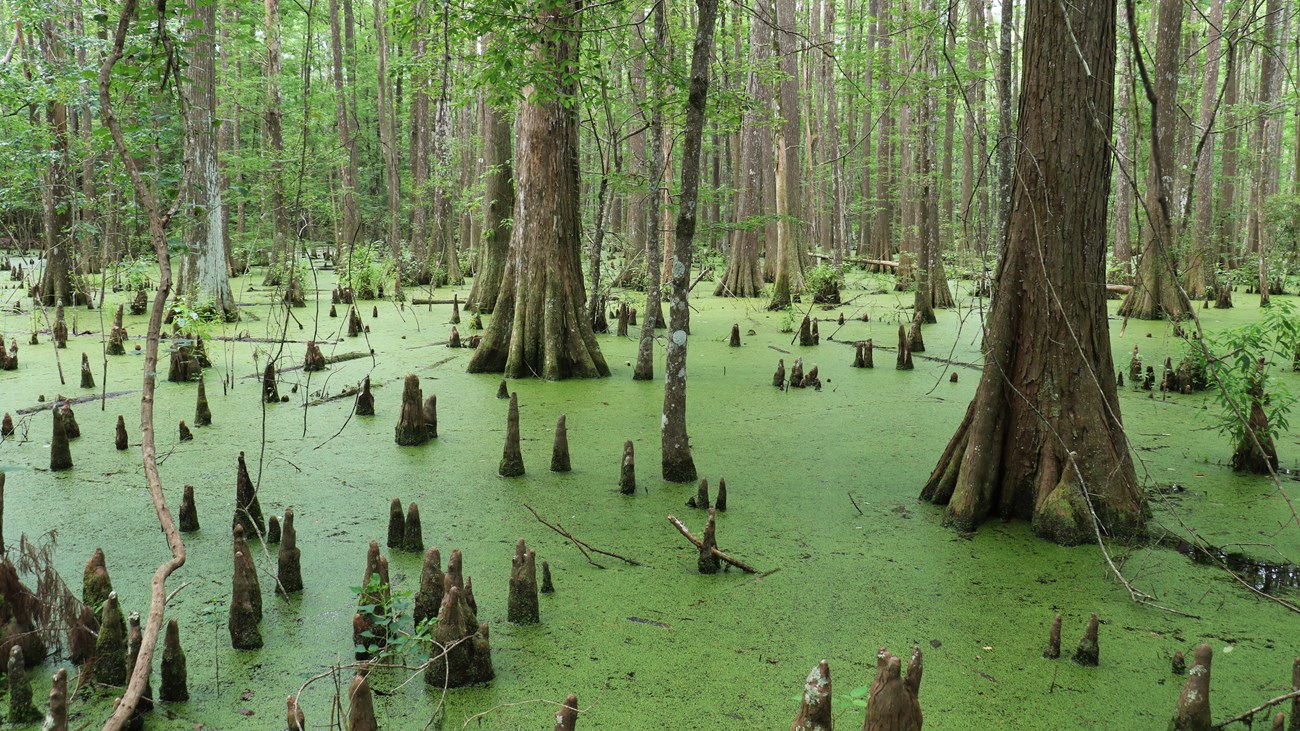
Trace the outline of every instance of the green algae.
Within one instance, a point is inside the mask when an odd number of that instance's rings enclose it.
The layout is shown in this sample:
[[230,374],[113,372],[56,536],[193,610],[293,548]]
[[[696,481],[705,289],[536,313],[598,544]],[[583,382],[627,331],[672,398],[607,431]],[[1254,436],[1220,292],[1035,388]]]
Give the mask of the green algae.
[[[267,590],[262,651],[232,651],[225,628],[230,582],[230,536],[220,528],[186,534],[188,560],[169,585],[189,583],[168,606],[186,638],[190,701],[158,706],[149,723],[153,729],[263,729],[283,716],[284,697],[352,654],[351,621],[369,540],[383,540],[392,496],[420,503],[425,546],[463,550],[483,621],[490,622],[495,681],[490,685],[446,694],[445,729],[501,704],[578,694],[592,728],[776,728],[790,724],[808,668],[828,659],[840,697],[871,683],[877,647],[924,647],[927,674],[920,698],[929,729],[1162,727],[1172,714],[1181,683],[1168,675],[1169,657],[1207,640],[1216,648],[1215,717],[1288,691],[1290,660],[1300,653],[1293,614],[1245,593],[1227,574],[1163,547],[1112,547],[1129,580],[1163,604],[1200,617],[1193,619],[1133,604],[1095,546],[1063,548],[1035,539],[1031,525],[993,521],[970,535],[944,529],[941,510],[915,500],[978,383],[978,300],[940,313],[913,371],[851,369],[853,341],[868,338],[889,352],[911,295],[869,294],[879,283],[871,277],[845,289],[841,308],[810,310],[823,320],[821,346],[800,348],[782,329],[792,318],[756,301],[693,297],[687,416],[700,475],[728,480],[731,505],[717,517],[719,546],[767,573],[700,576],[694,550],[664,520],[673,512],[698,532],[705,519],[682,506],[695,489],[658,480],[662,384],[631,381],[636,339],[599,336],[612,378],[560,383],[516,380],[524,461],[544,466],[557,417],[565,413],[573,472],[531,471],[520,479],[497,477],[508,405],[494,398],[499,377],[464,373],[471,351],[445,349],[452,307],[381,306],[365,342],[376,354],[311,374],[298,369],[310,337],[329,355],[357,349],[321,306],[296,311],[283,352],[279,387],[289,403],[261,404],[259,367],[279,345],[215,339],[240,335],[275,340],[285,325],[264,291],[245,293],[245,309],[261,319],[214,327],[207,378],[213,423],[182,444],[166,427],[158,433],[162,480],[174,507],[189,483],[208,526],[222,526],[234,508],[236,455],[245,450],[264,510],[295,512],[305,591],[287,600]],[[117,453],[111,436],[119,412],[137,444],[139,357],[110,357],[106,390],[128,394],[76,407],[84,437],[72,443],[74,470],[48,473],[49,410],[21,416],[17,439],[0,444],[0,462],[9,466],[5,522],[11,535],[58,532],[58,569],[73,578],[95,546],[104,546],[123,609],[145,609],[149,575],[166,556],[135,449]],[[1231,444],[1211,428],[1212,399],[1126,389],[1120,402],[1142,479],[1150,486],[1154,529],[1267,558],[1300,556],[1298,533],[1272,481],[1230,473]],[[505,622],[510,560],[519,536],[549,563],[557,592],[540,596],[540,626],[513,626]],[[0,410],[13,412],[75,389],[59,385],[52,346],[23,346],[19,371],[0,374]],[[420,728],[441,696],[399,670],[371,675],[383,728]],[[439,399],[440,438],[418,448],[393,444],[403,377],[410,371]],[[1170,324],[1111,321],[1117,365],[1139,344],[1146,364],[1182,351]],[[1063,645],[1074,647],[1092,611],[1102,618],[1098,669],[1041,657],[1053,615],[1064,615]],[[193,414],[196,384],[158,383],[157,424],[172,424]],[[591,545],[635,558],[642,567],[599,557],[600,570],[521,507],[525,502]],[[769,385],[777,357],[819,366],[823,388],[780,391]],[[555,708],[524,704],[495,710],[484,723],[501,728],[543,727]],[[418,589],[421,555],[390,552],[392,582],[399,593]],[[635,497],[618,495],[621,447],[631,439],[642,465]],[[371,376],[377,417],[352,416],[352,398],[325,399]],[[317,680],[301,696],[308,720],[326,718],[335,684]],[[1199,310],[1209,330],[1259,317],[1250,302],[1230,311]],[[104,693],[73,708],[86,720],[106,716],[112,699]],[[1300,465],[1300,438],[1289,432],[1278,441],[1283,466]],[[98,330],[99,312],[68,310],[74,331]],[[275,555],[250,542],[260,572],[274,572]],[[841,702],[836,721],[860,726],[862,710]],[[0,331],[21,333],[29,318],[6,313]],[[96,350],[99,334],[74,336],[72,349]],[[727,347],[732,323],[747,333],[740,348]],[[137,343],[144,317],[126,318]],[[36,674],[38,698],[49,689],[45,672]]]

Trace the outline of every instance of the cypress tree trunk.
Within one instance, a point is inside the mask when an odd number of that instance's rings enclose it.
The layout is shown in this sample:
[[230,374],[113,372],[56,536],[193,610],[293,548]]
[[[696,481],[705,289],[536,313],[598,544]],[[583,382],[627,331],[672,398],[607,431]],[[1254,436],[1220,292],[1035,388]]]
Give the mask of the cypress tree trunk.
[[[761,127],[761,111],[769,105],[770,90],[757,71],[750,70],[746,83],[746,93],[753,102],[744,112],[740,133],[740,183],[735,200],[735,210],[730,238],[730,249],[726,270],[717,283],[714,294],[718,296],[755,297],[761,296],[763,284],[760,256],[762,252],[764,227],[752,223],[762,210],[766,144],[766,136]],[[762,65],[770,56],[770,27],[760,19],[750,18],[749,53],[754,65]]]
[[186,198],[192,214],[183,236],[190,252],[186,262],[188,289],[196,309],[209,309],[229,322],[238,318],[238,311],[229,284],[225,245],[223,207],[217,155],[216,94],[215,3],[188,0],[190,11],[197,24],[192,30],[191,42],[192,52],[185,75],[189,108],[186,122],[185,141],[186,155],[192,167]]
[[551,89],[526,88],[518,111],[517,188],[510,250],[492,319],[469,364],[468,371],[503,373],[509,378],[540,377],[549,380],[610,375],[585,313],[585,295],[580,262],[578,159],[578,123],[573,105],[578,48],[577,27],[582,4],[577,0],[544,0],[537,8],[536,25],[546,36],[531,47],[532,62],[554,71]]
[[[1189,257],[1184,286],[1190,299],[1200,299],[1214,286],[1215,248],[1212,228],[1214,207],[1213,195],[1214,145],[1215,135],[1208,133],[1196,164],[1195,213]],[[1213,122],[1218,85],[1222,29],[1224,13],[1223,0],[1214,0],[1210,9],[1204,80],[1201,93],[1198,128],[1204,133]]]
[[1172,196],[1172,183],[1175,176],[1175,133],[1178,113],[1176,105],[1178,62],[1183,13],[1181,0],[1160,0],[1155,68],[1152,73],[1155,92],[1150,166],[1148,171],[1145,209],[1147,213],[1142,251],[1133,288],[1120,309],[1121,316],[1143,319],[1180,319],[1188,315],[1191,305],[1177,278],[1174,257],[1174,202]]
[[[1006,253],[999,269],[985,335],[985,370],[965,417],[922,492],[922,499],[947,506],[947,522],[968,531],[991,515],[1032,519],[1037,534],[1067,545],[1093,539],[1092,510],[1103,532],[1122,537],[1142,533],[1144,500],[1122,430],[1110,346],[1103,279],[1105,263],[1115,49],[1115,2],[1063,5],[1054,0],[1029,0],[1025,11],[1024,82],[1019,121],[1020,140]],[[1095,113],[1079,114],[1081,105]]]
[[474,311],[493,312],[499,294],[506,261],[509,254],[510,230],[507,222],[512,218],[515,194],[512,167],[511,125],[506,114],[489,102],[486,106],[483,133],[483,145],[485,153],[484,217],[479,265],[475,273],[471,290],[467,300],[467,307]]

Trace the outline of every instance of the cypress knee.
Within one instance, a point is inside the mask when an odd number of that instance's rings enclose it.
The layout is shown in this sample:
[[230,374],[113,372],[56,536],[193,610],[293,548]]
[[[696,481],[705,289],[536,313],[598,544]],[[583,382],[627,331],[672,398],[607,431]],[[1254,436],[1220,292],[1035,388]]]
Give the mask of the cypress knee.
[[235,572],[233,581],[231,602],[229,610],[228,626],[232,647],[239,650],[257,649],[263,647],[263,639],[258,626],[259,617],[253,606],[252,597],[256,592],[260,596],[255,574],[250,576],[245,566],[252,564],[242,552],[235,552]]
[[415,502],[411,502],[408,507],[404,523],[404,530],[401,548],[406,551],[419,553],[424,550],[421,521],[418,506]]
[[97,547],[86,564],[83,573],[83,582],[82,599],[84,604],[91,607],[100,607],[113,591],[111,580],[106,568],[105,555],[102,548]]
[[405,531],[405,521],[403,515],[403,511],[400,499],[395,497],[390,504],[390,509],[386,547],[397,549],[401,547]]
[[1098,632],[1099,621],[1097,616],[1094,612],[1090,618],[1085,633],[1081,639],[1074,655],[1074,661],[1082,665],[1095,666],[1099,665],[1099,655]]
[[729,343],[729,347],[741,347],[740,330],[738,324],[733,324],[730,335]]
[[716,554],[716,530],[715,511],[710,508],[708,521],[702,537],[697,566],[700,573],[705,574],[714,574],[719,572],[722,564]]
[[273,515],[267,519],[267,531],[264,542],[269,545],[274,545],[280,543],[281,539],[281,526],[279,518]]
[[792,724],[791,731],[833,731],[833,722],[831,712],[831,678],[827,660],[821,660],[819,664],[811,670],[806,680],[799,710]]
[[164,640],[164,649],[161,662],[161,681],[159,699],[164,702],[182,702],[189,699],[187,680],[187,660],[180,642],[178,621],[172,618],[168,623]]
[[52,418],[53,426],[50,453],[50,471],[57,471],[67,470],[74,466],[70,452],[69,437],[66,420],[61,408],[56,404],[52,411]]
[[899,334],[899,340],[896,369],[899,370],[913,370],[913,365],[909,340],[904,326],[900,324],[898,332]]
[[240,451],[238,459],[237,474],[237,487],[234,519],[231,526],[242,526],[244,535],[258,537],[265,535],[265,523],[257,493],[247,469],[244,453]]
[[1201,644],[1196,648],[1194,664],[1189,671],[1187,679],[1179,699],[1176,713],[1169,726],[1170,731],[1210,731],[1212,726],[1210,702],[1210,690],[1212,650],[1208,644]]
[[193,434],[186,424],[184,420],[180,420],[178,428],[178,441],[184,442],[193,440]]
[[419,384],[419,378],[414,374],[408,374],[405,379],[399,420],[396,427],[395,439],[397,444],[401,446],[417,446],[423,444],[429,440],[429,433],[425,423],[425,414],[422,402],[422,391]]
[[1049,642],[1043,654],[1045,658],[1052,659],[1060,658],[1060,640],[1062,621],[1062,616],[1058,613],[1052,622],[1049,634]]
[[518,538],[508,586],[508,621],[514,624],[537,624],[539,620],[538,589],[535,560],[535,551],[527,549],[523,538]]
[[22,649],[20,645],[15,644],[10,650],[7,669],[8,674],[9,707],[8,720],[10,724],[19,724],[30,723],[41,720],[41,714],[33,704],[33,692],[30,679],[27,673]]
[[554,731],[575,731],[578,717],[578,701],[576,695],[571,693],[566,698],[562,705],[560,710],[556,713]]
[[919,689],[923,673],[921,653],[919,648],[914,648],[905,679],[901,676],[901,660],[882,647],[877,656],[877,672],[869,691],[864,731],[920,731],[922,727],[922,714],[919,702]]
[[129,447],[127,434],[123,416],[118,414],[115,431],[115,448],[119,451],[125,451]]
[[305,720],[305,715],[299,706],[295,696],[291,695],[286,697],[286,719],[287,731],[305,731],[306,727]]
[[116,593],[111,591],[107,599],[103,602],[99,628],[95,646],[95,664],[93,676],[97,683],[114,686],[122,686],[126,684],[127,674],[126,669],[127,631],[125,619],[119,606]]
[[811,321],[809,316],[805,315],[800,325],[798,333],[799,346],[811,346],[816,345],[811,330]]
[[540,590],[541,593],[554,593],[554,588],[549,563],[546,561],[542,561],[542,584]]
[[192,485],[185,485],[179,512],[179,530],[182,532],[193,532],[199,530],[200,526],[194,496],[194,489]]
[[[128,680],[134,673],[143,639],[140,612],[132,611],[129,616],[128,629],[127,673]],[[153,706],[153,694],[150,677],[147,672],[145,683],[139,700],[131,717],[136,726],[141,727],[143,714],[152,710]]]
[[773,386],[779,388],[784,387],[786,373],[784,361],[783,359],[779,359],[777,368],[773,376]]
[[262,385],[263,402],[268,403],[276,403],[280,402],[280,398],[276,378],[276,370],[273,362],[268,362],[263,372]]
[[511,393],[508,411],[505,443],[499,469],[499,475],[503,477],[513,477],[525,475],[525,471],[521,453],[519,417],[517,393]]
[[908,336],[908,343],[909,351],[915,353],[920,353],[925,351],[925,347],[921,328],[923,319],[919,312],[913,319],[910,332]]
[[727,486],[724,478],[719,478],[716,499],[714,503],[715,509],[720,512],[726,512],[727,508]]
[[436,617],[442,600],[445,576],[442,571],[440,553],[438,547],[430,547],[424,556],[420,577],[419,588],[414,597],[413,606],[413,616],[415,627],[419,628],[427,621]]
[[90,367],[87,354],[83,351],[81,363],[80,387],[84,389],[95,389],[95,384],[94,379]]
[[282,535],[277,558],[278,569],[277,576],[280,587],[286,593],[296,593],[303,591],[303,583],[301,571],[301,553],[296,544],[296,531],[294,523],[294,511],[292,507],[288,507],[285,511]]
[[634,495],[636,490],[635,463],[633,441],[627,440],[624,445],[622,454],[619,483],[620,492],[625,495]]
[[357,416],[375,416],[374,403],[374,398],[371,389],[370,377],[366,376],[363,381],[361,392],[356,399],[355,412]]
[[567,472],[571,471],[570,453],[567,438],[567,426],[566,415],[561,414],[557,421],[553,444],[553,452],[550,469],[554,472]]
[[373,706],[373,699],[366,675],[359,670],[351,682],[348,691],[349,706],[348,717],[348,731],[377,731],[378,727]]
[[42,731],[68,731],[67,716],[67,668],[60,668],[53,674],[49,699],[49,708]]
[[194,420],[196,427],[202,427],[209,426],[212,422],[212,416],[206,393],[205,380],[201,375],[199,379],[196,401],[196,408]]
[[424,401],[423,410],[426,431],[430,439],[437,438],[438,434],[437,429],[438,424],[437,415],[437,399],[436,394],[432,394]]

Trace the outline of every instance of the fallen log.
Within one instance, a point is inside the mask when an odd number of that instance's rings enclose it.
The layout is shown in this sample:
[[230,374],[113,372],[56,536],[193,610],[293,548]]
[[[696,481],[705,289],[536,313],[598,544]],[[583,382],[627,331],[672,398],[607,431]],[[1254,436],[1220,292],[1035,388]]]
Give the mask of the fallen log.
[[[898,268],[898,262],[888,260],[848,257],[842,257],[841,261],[868,266],[878,266],[890,268]],[[808,251],[808,255],[814,258],[824,260],[833,260],[833,256]]]

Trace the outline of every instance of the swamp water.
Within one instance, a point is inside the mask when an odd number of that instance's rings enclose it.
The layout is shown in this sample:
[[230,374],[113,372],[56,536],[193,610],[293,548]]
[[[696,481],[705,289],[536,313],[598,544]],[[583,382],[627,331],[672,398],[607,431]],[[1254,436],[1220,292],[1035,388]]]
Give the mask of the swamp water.
[[[1300,654],[1300,617],[1240,589],[1228,574],[1162,546],[1111,549],[1135,586],[1196,619],[1135,605],[1094,546],[1061,548],[1034,538],[1027,524],[992,521],[968,536],[941,527],[942,511],[915,498],[975,391],[979,370],[935,361],[978,362],[978,302],[966,298],[925,329],[926,352],[910,373],[892,367],[898,320],[912,295],[871,294],[881,283],[859,274],[843,293],[844,307],[810,310],[822,320],[820,347],[792,346],[787,314],[765,312],[762,301],[714,299],[703,284],[693,298],[688,414],[695,463],[714,489],[726,477],[730,509],[718,516],[718,545],[766,574],[697,574],[695,551],[665,520],[671,512],[698,533],[707,516],[684,505],[696,488],[658,480],[662,384],[631,381],[634,338],[598,336],[613,378],[574,382],[510,381],[519,396],[526,477],[498,478],[508,402],[495,398],[499,377],[464,373],[471,351],[445,348],[451,307],[357,303],[369,335],[346,339],[346,308],[330,320],[326,278],[318,301],[293,311],[280,365],[301,366],[307,338],[316,337],[326,356],[373,348],[375,354],[310,374],[286,369],[279,386],[289,403],[260,404],[260,368],[280,345],[216,339],[240,334],[277,340],[285,321],[253,277],[233,280],[249,319],[212,330],[206,383],[214,423],[179,443],[176,422],[193,418],[196,384],[158,383],[156,421],[162,480],[174,513],[184,484],[194,485],[202,530],[185,535],[188,563],[168,581],[189,667],[190,702],[158,705],[145,723],[151,729],[282,729],[285,696],[299,692],[309,728],[329,728],[337,688],[327,670],[352,660],[351,621],[369,540],[384,541],[391,498],[420,505],[425,545],[462,549],[483,621],[489,622],[496,679],[488,686],[439,692],[410,670],[377,670],[371,676],[380,724],[388,729],[459,728],[551,729],[557,701],[577,693],[583,729],[776,729],[790,726],[807,671],[824,657],[832,666],[839,727],[857,729],[881,645],[904,657],[917,644],[926,654],[921,698],[927,729],[1164,729],[1184,680],[1169,673],[1170,656],[1204,641],[1215,647],[1212,703],[1217,720],[1289,691],[1291,660]],[[30,300],[6,289],[0,332],[20,340],[20,370],[0,373],[0,411],[13,412],[19,431],[0,445],[0,468],[7,471],[5,537],[57,535],[55,564],[78,596],[83,562],[101,545],[124,611],[147,610],[149,575],[167,555],[145,487],[138,448],[139,355],[110,357],[105,385],[99,335],[126,294],[113,295],[106,310],[67,309],[76,334],[59,356],[68,385],[59,384],[48,327],[30,347]],[[1300,536],[1273,482],[1231,474],[1231,444],[1213,429],[1210,397],[1150,394],[1123,388],[1122,413],[1153,505],[1153,528],[1266,560],[1300,557]],[[265,599],[264,650],[232,651],[227,630],[236,457],[244,450],[266,515],[294,508],[306,590],[287,602],[272,595],[275,555],[253,544]],[[82,437],[71,442],[74,470],[49,473],[49,408],[18,416],[40,397],[75,396],[80,352],[89,351],[97,385],[125,395],[75,406]],[[556,593],[542,595],[540,626],[506,624],[506,591],[514,542],[521,535],[552,568]],[[438,397],[438,439],[421,447],[399,448],[392,438],[406,372]],[[1167,324],[1110,321],[1117,367],[1124,366],[1135,343],[1151,365],[1182,349]],[[1052,616],[1062,613],[1064,655],[1070,655],[1091,611],[1101,615],[1100,668],[1041,658]],[[770,385],[778,357],[819,366],[824,388],[781,392]],[[639,560],[639,568],[599,556],[600,570],[522,507],[525,503],[591,545]],[[353,398],[303,405],[355,385],[371,375],[377,417],[351,417]],[[72,728],[99,726],[113,694],[101,691],[72,700]],[[566,413],[574,472],[547,472],[555,419]],[[395,593],[415,592],[421,557],[387,549]],[[1210,330],[1258,318],[1253,296],[1238,294],[1236,310],[1198,310]],[[621,447],[627,438],[636,445],[638,494],[617,494]],[[852,341],[871,337],[877,345],[874,370],[852,370]],[[1277,441],[1284,467],[1300,464],[1300,438],[1292,431]],[[116,415],[125,415],[132,449],[113,450]],[[31,671],[43,709],[53,663]],[[128,317],[129,351],[145,331],[144,317]],[[740,323],[743,348],[726,347],[732,323]]]

